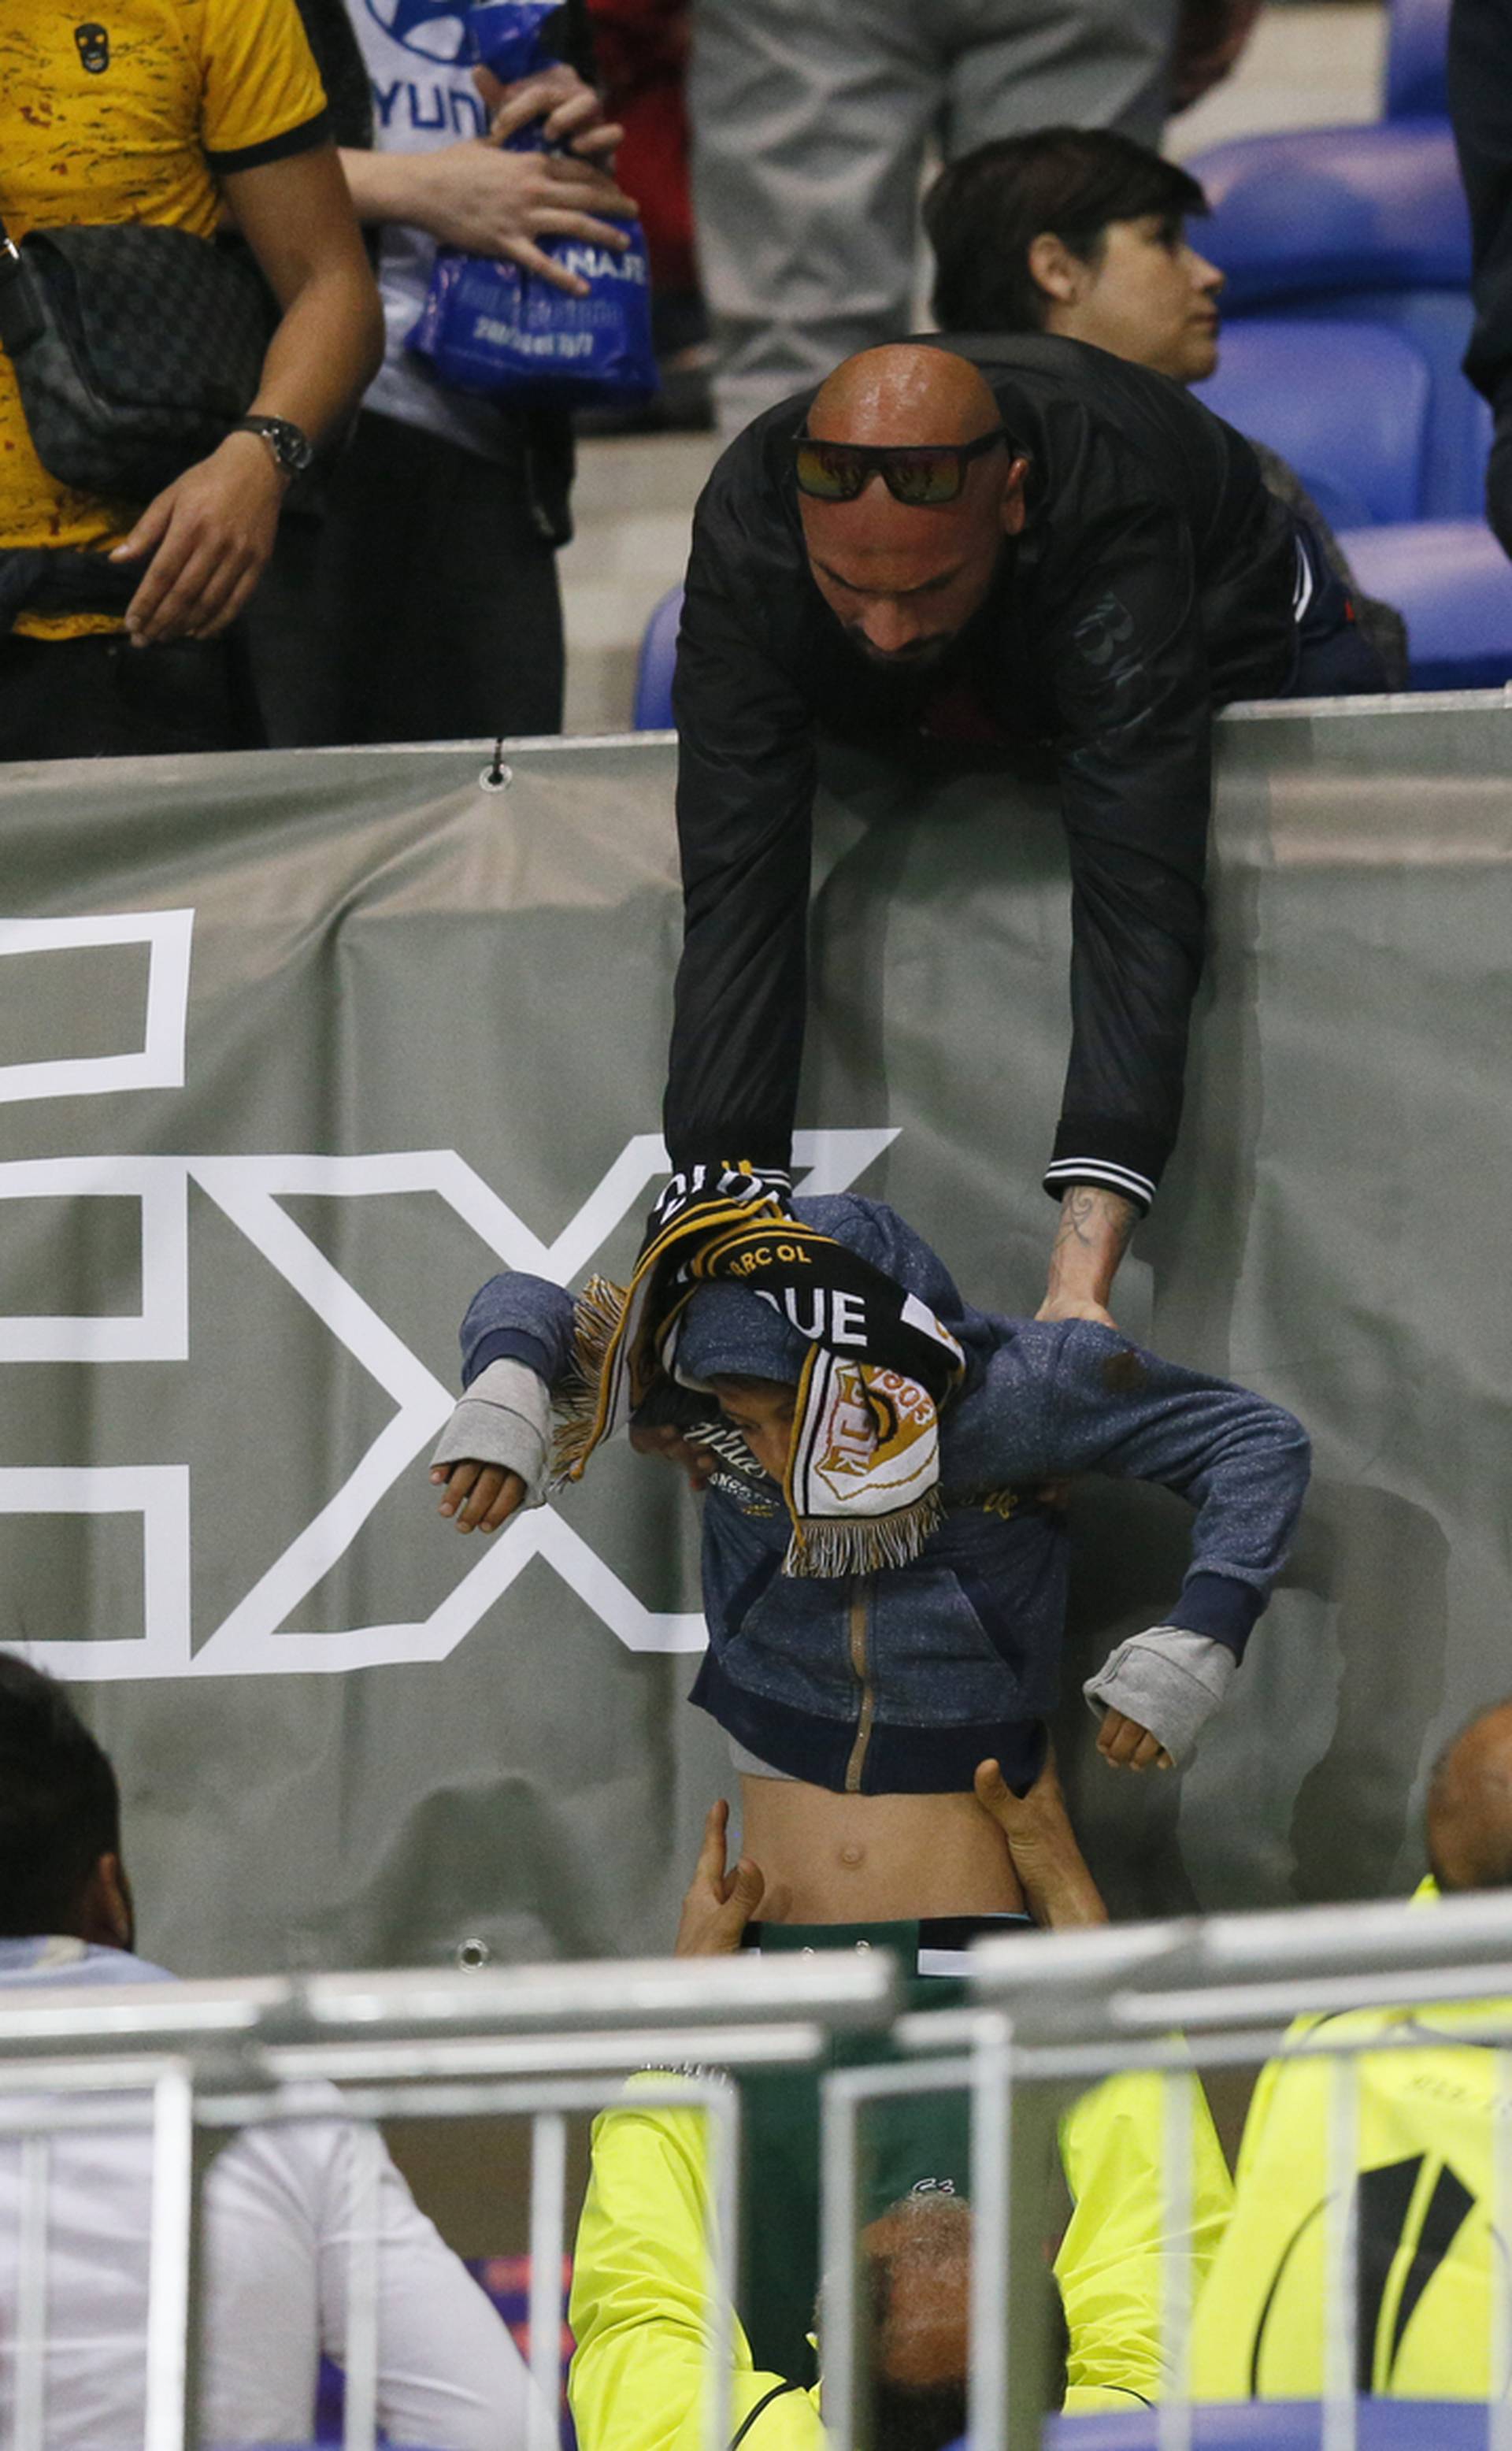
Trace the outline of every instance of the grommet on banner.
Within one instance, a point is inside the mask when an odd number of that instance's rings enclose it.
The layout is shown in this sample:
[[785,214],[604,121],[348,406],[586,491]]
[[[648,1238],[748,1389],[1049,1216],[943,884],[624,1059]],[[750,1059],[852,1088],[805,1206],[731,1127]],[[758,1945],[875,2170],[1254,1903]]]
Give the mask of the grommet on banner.
[[460,1942],[453,1952],[459,1970],[467,1971],[481,1970],[493,1962],[493,1952],[486,1941],[477,1937],[469,1937]]
[[512,781],[512,771],[502,760],[502,735],[496,742],[492,766],[481,774],[480,780],[481,788],[490,791],[505,791]]

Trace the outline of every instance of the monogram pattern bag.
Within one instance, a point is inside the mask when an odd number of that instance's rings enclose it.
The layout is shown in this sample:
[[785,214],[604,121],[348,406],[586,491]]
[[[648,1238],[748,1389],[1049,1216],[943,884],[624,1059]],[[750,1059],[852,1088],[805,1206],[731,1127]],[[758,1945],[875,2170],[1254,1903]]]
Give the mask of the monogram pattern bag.
[[98,495],[146,502],[221,442],[255,395],[277,308],[250,257],[179,228],[141,225],[33,228],[17,246],[0,223],[0,342],[13,363],[28,425],[42,464],[60,481]]

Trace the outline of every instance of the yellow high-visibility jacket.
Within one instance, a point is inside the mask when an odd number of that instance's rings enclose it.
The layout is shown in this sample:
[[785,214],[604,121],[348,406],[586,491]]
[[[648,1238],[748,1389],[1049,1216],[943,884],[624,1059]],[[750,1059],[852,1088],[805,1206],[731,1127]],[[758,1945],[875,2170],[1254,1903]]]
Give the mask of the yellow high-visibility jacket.
[[[1355,2386],[1360,2392],[1404,2398],[1483,2399],[1491,2378],[1494,2269],[1505,2301],[1509,2266],[1507,2231],[1493,2245],[1494,2142],[1499,2051],[1470,2038],[1512,2022],[1512,2003],[1356,2013],[1298,2022],[1291,2041],[1325,2028],[1331,2038],[1357,2043],[1359,2276]],[[1233,2218],[1198,2304],[1192,2345],[1192,2390],[1198,2399],[1315,2398],[1325,2388],[1325,2343],[1339,2338],[1336,2309],[1324,2306],[1329,2185],[1330,2061],[1282,2057],[1263,2069],[1246,2126]],[[1368,2045],[1403,2035],[1422,2036],[1424,2049],[1369,2051]],[[1500,2350],[1497,2395],[1507,2388],[1506,2348]]]
[[[708,2199],[703,2112],[635,2106],[633,2086],[626,2106],[601,2113],[594,2127],[592,2175],[577,2242],[569,2320],[577,2342],[569,2392],[581,2451],[701,2451],[706,2361],[712,2341],[705,2233]],[[1163,2374],[1160,2337],[1166,2250],[1161,2240],[1162,2094],[1157,2077],[1113,2077],[1076,2103],[1061,2124],[1061,2149],[1075,2208],[1055,2264],[1070,2336],[1068,2411],[1123,2408],[1159,2397]],[[782,2377],[756,2371],[739,2323],[734,2328],[729,2436],[757,2411],[740,2451],[823,2451],[819,2390],[782,2389]],[[1231,2207],[1231,2184],[1200,2086],[1194,2088],[1192,2227],[1182,2246],[1194,2256],[1193,2287],[1208,2269]]]

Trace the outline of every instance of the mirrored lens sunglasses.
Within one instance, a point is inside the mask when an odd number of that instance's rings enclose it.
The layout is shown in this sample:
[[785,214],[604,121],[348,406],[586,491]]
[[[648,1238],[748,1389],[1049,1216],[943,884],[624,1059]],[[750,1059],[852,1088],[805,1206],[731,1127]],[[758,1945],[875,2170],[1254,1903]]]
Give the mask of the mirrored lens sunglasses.
[[1010,439],[1001,425],[964,444],[952,446],[867,446],[818,441],[801,435],[794,439],[794,466],[799,491],[815,500],[846,502],[855,499],[873,475],[879,472],[894,500],[912,506],[933,506],[956,500],[963,489],[969,463]]

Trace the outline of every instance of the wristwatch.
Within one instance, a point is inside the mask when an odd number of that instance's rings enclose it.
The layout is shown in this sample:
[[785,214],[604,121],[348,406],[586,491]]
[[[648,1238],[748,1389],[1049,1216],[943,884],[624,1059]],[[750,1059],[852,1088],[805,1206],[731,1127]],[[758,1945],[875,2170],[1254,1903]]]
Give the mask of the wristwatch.
[[260,435],[266,441],[278,468],[285,477],[295,478],[310,468],[315,456],[313,444],[300,426],[290,421],[277,417],[255,415],[237,420],[230,427],[231,432],[248,432]]

